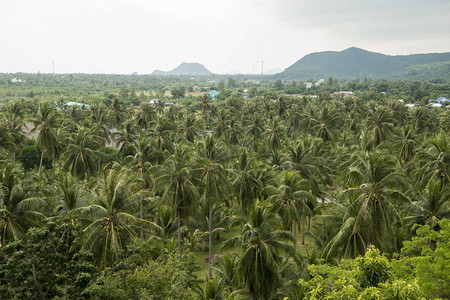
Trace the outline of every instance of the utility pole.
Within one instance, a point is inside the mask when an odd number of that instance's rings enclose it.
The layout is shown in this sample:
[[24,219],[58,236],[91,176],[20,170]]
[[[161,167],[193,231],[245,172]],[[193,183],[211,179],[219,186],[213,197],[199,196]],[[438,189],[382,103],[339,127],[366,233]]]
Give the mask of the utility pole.
[[52,61],[52,73],[54,77],[54,61]]
[[261,69],[262,67],[261,71],[261,75],[263,78],[263,66],[264,62],[262,59],[261,64]]

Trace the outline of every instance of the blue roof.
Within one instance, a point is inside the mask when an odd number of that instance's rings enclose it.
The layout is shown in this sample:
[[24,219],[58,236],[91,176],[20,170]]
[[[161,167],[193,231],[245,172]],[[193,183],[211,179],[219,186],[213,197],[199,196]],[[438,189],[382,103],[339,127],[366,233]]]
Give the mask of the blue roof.
[[445,98],[446,97],[440,97],[437,99],[429,99],[429,102],[433,101],[441,103],[442,102],[446,102],[450,101],[450,100]]
[[217,96],[220,94],[217,90],[213,90],[209,91],[209,93],[210,97],[214,100],[216,97]]

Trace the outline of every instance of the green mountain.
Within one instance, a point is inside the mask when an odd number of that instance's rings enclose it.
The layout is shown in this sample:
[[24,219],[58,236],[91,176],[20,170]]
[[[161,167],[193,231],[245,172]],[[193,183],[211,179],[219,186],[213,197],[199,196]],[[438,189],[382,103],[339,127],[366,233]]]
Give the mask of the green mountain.
[[201,64],[197,63],[188,63],[184,62],[181,64],[176,68],[168,72],[156,70],[150,75],[171,75],[178,76],[182,75],[203,76],[210,75],[212,74],[206,67]]
[[297,79],[301,80],[327,78],[329,77],[348,78],[360,78],[365,76],[373,78],[450,78],[450,52],[444,53],[417,54],[392,56],[368,51],[353,47],[342,51],[331,51],[312,53],[307,55],[280,73],[275,75],[276,78],[290,80]]

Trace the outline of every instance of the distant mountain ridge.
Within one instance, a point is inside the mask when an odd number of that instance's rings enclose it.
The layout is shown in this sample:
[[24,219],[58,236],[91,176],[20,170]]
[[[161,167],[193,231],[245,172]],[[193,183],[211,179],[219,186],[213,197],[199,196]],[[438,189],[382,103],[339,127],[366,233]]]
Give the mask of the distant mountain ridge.
[[151,75],[170,75],[179,76],[183,75],[200,76],[204,76],[213,74],[203,65],[198,63],[188,63],[184,62],[174,69],[170,71],[165,72],[165,71],[156,70],[151,73]]
[[373,78],[439,78],[450,77],[450,52],[442,53],[399,55],[393,56],[372,52],[354,47],[340,51],[329,51],[312,53],[305,56],[289,67],[282,72],[275,75],[274,77],[289,80],[297,79],[301,80],[327,78],[329,77],[348,78],[360,78],[365,76]]

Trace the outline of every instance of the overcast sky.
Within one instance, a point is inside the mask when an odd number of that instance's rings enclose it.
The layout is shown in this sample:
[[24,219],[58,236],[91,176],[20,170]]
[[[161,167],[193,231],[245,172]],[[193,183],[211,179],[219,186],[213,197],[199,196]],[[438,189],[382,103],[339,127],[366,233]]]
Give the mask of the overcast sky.
[[308,53],[319,51],[334,50],[339,51],[353,46],[390,55],[450,51],[450,0],[341,0],[309,1],[299,0],[158,0],[0,0],[0,72],[34,72],[51,73],[54,60],[56,73],[132,73],[147,74],[156,69],[169,71],[183,62],[199,62],[215,73],[260,73],[262,59],[265,70],[286,68]]

